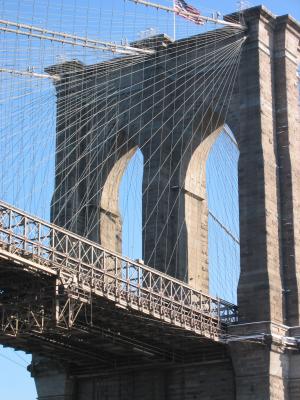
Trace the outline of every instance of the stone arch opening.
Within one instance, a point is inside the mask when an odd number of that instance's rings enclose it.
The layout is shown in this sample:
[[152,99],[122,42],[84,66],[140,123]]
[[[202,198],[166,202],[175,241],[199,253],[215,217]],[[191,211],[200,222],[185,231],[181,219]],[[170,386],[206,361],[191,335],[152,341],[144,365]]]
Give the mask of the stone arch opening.
[[[147,188],[143,197],[143,222],[147,221],[144,227],[143,233],[144,255],[146,264],[152,266],[188,283],[197,289],[208,293],[209,287],[208,250],[208,208],[206,190],[206,164],[211,148],[224,128],[224,121],[222,115],[207,108],[202,104],[197,112],[185,115],[184,130],[184,136],[181,129],[174,132],[170,140],[165,142],[161,151],[151,158],[151,150],[144,152],[146,169],[143,181],[143,188]],[[172,154],[170,162],[164,162],[169,159],[169,154]],[[162,131],[162,137],[168,133]],[[148,212],[155,208],[156,212]],[[153,176],[160,178],[153,180]]]
[[[181,254],[184,258],[187,266],[186,271],[186,279],[190,285],[207,293],[209,288],[208,251],[208,208],[206,190],[206,164],[208,156],[213,145],[220,133],[222,128],[218,127],[206,136],[204,136],[190,153],[189,161],[183,168],[182,175],[182,186],[184,193],[184,198],[183,217],[185,222],[186,238],[186,248],[181,248]],[[203,127],[203,132],[207,131],[207,127]]]
[[144,159],[143,154],[139,147],[133,149],[134,151],[130,153],[131,157],[127,163],[120,182],[118,190],[118,205],[120,212],[122,227],[122,254],[133,259],[142,259],[142,190],[143,168]]
[[237,303],[237,288],[240,271],[240,246],[239,223],[239,203],[238,180],[238,169],[239,151],[237,143],[233,134],[228,126],[224,124],[224,127],[211,146],[206,163],[206,187],[208,214],[208,259],[209,281],[209,293],[233,303]]
[[100,192],[101,194],[99,203],[100,207],[100,212],[99,235],[101,244],[108,249],[122,253],[122,217],[120,207],[120,190],[122,179],[132,159],[137,151],[137,146],[133,145],[129,142],[120,141],[116,146],[114,150],[114,155],[106,166],[104,174],[102,169],[102,186]]
[[[237,285],[240,269],[238,191],[238,164],[239,152],[236,140],[227,125],[218,123],[222,119],[217,115],[211,115],[212,124],[203,124],[190,151],[182,161],[180,180],[180,186],[182,194],[182,199],[179,208],[184,226],[181,232],[182,238],[179,242],[178,249],[181,264],[185,266],[183,279],[187,281],[190,285],[205,292],[236,302]],[[231,183],[232,187],[227,190],[226,183],[233,179],[235,184]],[[230,146],[234,146],[234,157],[229,156]],[[232,170],[228,170],[228,161],[232,160],[230,166]],[[218,273],[221,267],[222,274]],[[227,152],[222,155],[222,150]],[[234,193],[229,192],[234,188]],[[219,190],[217,198],[215,194]],[[231,214],[234,222],[230,219]],[[218,259],[223,257],[222,262]],[[231,202],[228,207],[229,198]],[[217,232],[215,225],[219,228]]]

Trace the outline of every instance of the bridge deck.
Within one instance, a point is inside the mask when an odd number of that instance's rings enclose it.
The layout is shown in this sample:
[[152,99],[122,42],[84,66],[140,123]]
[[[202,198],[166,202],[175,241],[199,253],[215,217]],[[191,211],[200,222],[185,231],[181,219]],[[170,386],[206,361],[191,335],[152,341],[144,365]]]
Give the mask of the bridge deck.
[[[93,242],[30,215],[0,201],[0,274],[1,280],[0,303],[2,315],[0,342],[14,347],[37,352],[42,343],[42,347],[64,346],[64,350],[79,351],[90,359],[99,357],[93,350],[101,337],[101,354],[105,354],[103,343],[108,355],[105,360],[109,360],[111,340],[115,343],[113,347],[119,354],[125,341],[135,352],[148,357],[156,354],[165,359],[174,358],[174,353],[180,358],[182,343],[188,349],[190,341],[198,343],[200,347],[212,341],[217,342],[226,332],[226,325],[237,322],[237,310],[235,306],[225,301],[211,297],[167,275],[108,250]],[[157,345],[164,342],[167,354],[163,354]]]

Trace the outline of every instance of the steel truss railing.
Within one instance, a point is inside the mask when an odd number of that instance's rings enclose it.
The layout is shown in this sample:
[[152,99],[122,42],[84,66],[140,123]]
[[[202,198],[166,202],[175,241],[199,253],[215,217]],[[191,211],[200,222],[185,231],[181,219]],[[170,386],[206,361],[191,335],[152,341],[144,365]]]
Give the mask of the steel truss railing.
[[[67,298],[65,305],[55,311],[57,324],[63,323],[67,329],[73,325],[81,309],[81,303],[88,304],[92,296],[104,298],[125,309],[137,311],[152,317],[204,336],[216,339],[226,330],[226,325],[237,322],[237,307],[223,300],[209,296],[192,288],[186,284],[163,273],[106,249],[95,243],[61,228],[32,216],[0,201],[0,259],[8,259],[17,263],[18,267],[51,276],[58,280]],[[32,314],[29,320],[43,331],[44,321],[38,322]],[[13,330],[17,329],[13,324],[14,317],[6,321]],[[70,318],[70,309],[73,310]]]

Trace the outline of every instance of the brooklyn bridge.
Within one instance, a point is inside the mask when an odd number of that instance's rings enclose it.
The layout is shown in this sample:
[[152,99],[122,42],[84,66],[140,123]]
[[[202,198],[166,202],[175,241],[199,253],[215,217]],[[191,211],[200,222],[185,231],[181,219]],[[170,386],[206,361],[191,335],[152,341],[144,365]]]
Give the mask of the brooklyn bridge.
[[[84,13],[68,27],[60,30],[58,20],[54,23],[55,8],[27,9],[26,1],[20,8],[17,20],[8,2],[0,21],[1,56],[0,75],[1,132],[0,237],[0,344],[32,354],[32,361],[28,369],[34,379],[39,400],[180,400],[295,400],[300,398],[300,167],[299,91],[300,24],[290,15],[276,16],[263,6],[248,8],[223,17],[218,13],[206,16],[184,2],[175,0],[172,7],[140,0],[124,1],[128,9],[110,15],[104,5],[100,13],[87,16],[87,25],[103,26],[105,33],[79,35]],[[140,12],[145,12],[153,28],[135,35],[140,26]],[[234,167],[237,171],[231,180],[223,177]],[[224,161],[213,163],[212,154],[216,154]]]

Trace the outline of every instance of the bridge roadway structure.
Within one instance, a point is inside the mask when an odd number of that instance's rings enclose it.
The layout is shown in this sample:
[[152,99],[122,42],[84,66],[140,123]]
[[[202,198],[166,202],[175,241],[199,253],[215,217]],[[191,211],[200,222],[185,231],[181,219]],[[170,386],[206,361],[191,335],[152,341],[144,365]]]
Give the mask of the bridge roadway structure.
[[[32,352],[36,351],[45,352],[47,348],[55,347],[63,359],[68,358],[76,365],[73,353],[80,355],[79,365],[82,365],[82,357],[87,359],[88,363],[100,361],[105,367],[119,363],[129,363],[142,362],[143,358],[151,359],[182,360],[195,357],[195,344],[201,347],[208,346],[210,341],[221,341],[227,332],[227,324],[237,323],[237,307],[223,300],[214,298],[192,288],[183,282],[104,248],[97,244],[66,230],[38,219],[0,201],[0,229],[1,325],[1,343]],[[112,348],[105,343],[110,336],[117,345]],[[128,355],[128,349],[119,351],[126,344],[130,351]]]

